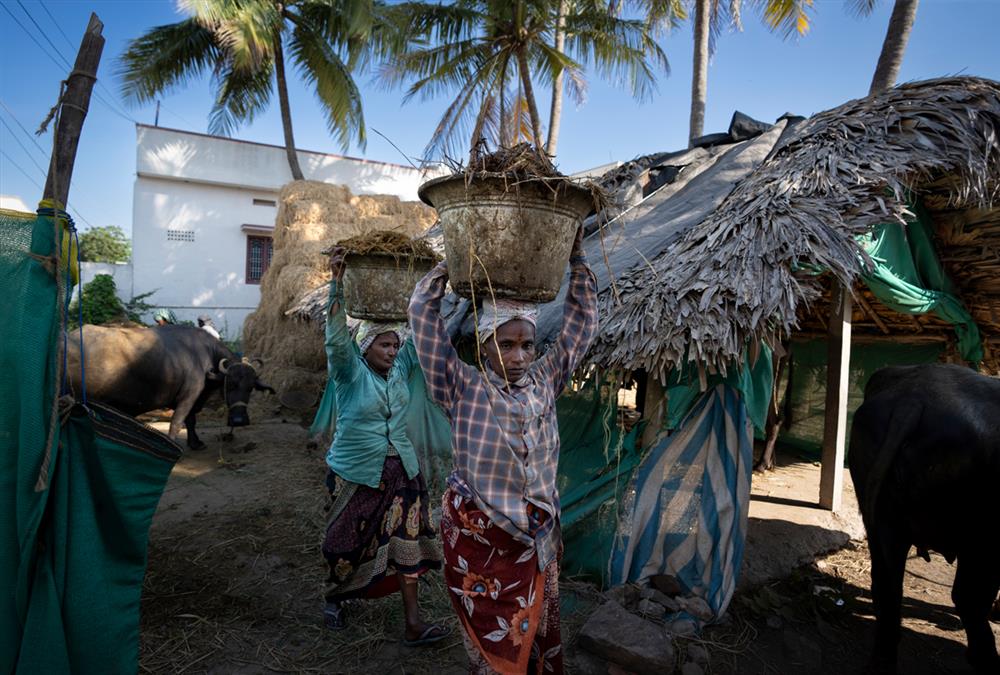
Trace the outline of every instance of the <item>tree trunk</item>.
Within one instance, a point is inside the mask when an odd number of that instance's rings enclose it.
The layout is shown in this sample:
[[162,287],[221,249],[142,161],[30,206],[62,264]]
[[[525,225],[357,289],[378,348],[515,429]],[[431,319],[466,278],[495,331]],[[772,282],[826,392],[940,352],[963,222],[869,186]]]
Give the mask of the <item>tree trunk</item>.
[[[563,87],[564,73],[561,69],[553,82],[550,113],[550,118],[546,148],[546,152],[551,158],[556,154],[563,99]],[[568,0],[561,0],[559,6],[554,41],[554,49],[561,54],[564,54],[565,42],[565,27],[566,15],[569,10]]]
[[895,3],[875,73],[869,91],[869,95],[884,91],[895,85],[915,18],[919,0],[895,0]]
[[530,77],[530,72],[525,51],[521,48],[517,54],[520,77],[524,89],[524,93],[529,109],[529,113],[531,120],[535,146],[540,153],[543,149],[541,138],[541,125]]
[[92,91],[97,79],[97,73],[105,42],[102,32],[104,23],[92,12],[75,61],[74,69],[67,78],[66,87],[61,100],[57,105],[61,105],[57,126],[54,130],[51,159],[42,198],[54,200],[56,208],[67,209],[68,195],[80,137],[89,106]]
[[507,101],[506,97],[507,77],[508,66],[505,63],[500,75],[499,108],[499,133],[498,144],[501,148],[509,146],[509,121],[507,118]]
[[689,148],[695,139],[703,135],[704,119],[707,91],[707,74],[709,55],[709,42],[711,11],[710,0],[696,0],[695,9],[694,43],[692,90],[691,110],[689,132]]
[[293,180],[303,180],[304,176],[298,160],[293,133],[286,78],[285,73],[280,31],[275,37],[274,42],[275,75],[284,136],[286,153]]
[[492,103],[492,98],[488,93],[485,94],[478,114],[476,120],[471,138],[471,146],[469,160],[470,167],[474,166],[480,157],[480,150],[483,143],[483,139],[482,135],[488,110]]

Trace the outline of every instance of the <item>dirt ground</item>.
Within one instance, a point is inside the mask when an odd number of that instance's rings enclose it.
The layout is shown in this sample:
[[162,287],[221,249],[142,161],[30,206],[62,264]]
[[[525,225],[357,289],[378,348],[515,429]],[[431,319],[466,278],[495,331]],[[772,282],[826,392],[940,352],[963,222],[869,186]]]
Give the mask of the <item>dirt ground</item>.
[[[351,606],[350,628],[336,634],[321,627],[321,589],[326,570],[318,547],[325,522],[324,449],[307,448],[306,432],[297,419],[264,421],[238,431],[231,442],[221,440],[224,429],[205,424],[202,435],[209,449],[186,453],[173,472],[151,529],[148,568],[142,601],[140,670],[153,673],[432,673],[442,675],[465,673],[465,656],[457,633],[435,647],[410,649],[402,645],[402,609],[398,596]],[[708,673],[848,673],[862,670],[870,645],[874,620],[869,593],[869,562],[864,544],[852,543],[847,548],[799,569],[782,581],[740,590],[725,625],[709,628],[698,642],[709,651]],[[938,556],[930,563],[912,558],[908,565],[900,671],[908,673],[968,673],[964,660],[964,635],[948,595],[955,570]],[[563,630],[571,672],[608,672],[608,668],[577,653],[575,635],[602,595],[590,584],[569,580],[562,586]],[[457,628],[439,574],[429,574],[420,599],[427,617]],[[677,641],[678,666],[692,641]]]

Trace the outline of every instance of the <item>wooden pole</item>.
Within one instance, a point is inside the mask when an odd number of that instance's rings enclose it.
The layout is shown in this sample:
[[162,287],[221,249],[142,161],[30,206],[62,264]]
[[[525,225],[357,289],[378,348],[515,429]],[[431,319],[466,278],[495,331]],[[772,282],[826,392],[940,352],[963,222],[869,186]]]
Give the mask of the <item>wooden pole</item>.
[[852,297],[849,289],[839,285],[834,291],[829,324],[827,378],[823,448],[822,452],[819,506],[832,511],[837,511],[841,508],[847,425],[847,413],[851,336]]
[[653,445],[660,433],[667,406],[665,391],[656,373],[646,373],[646,379],[645,396],[643,402],[643,415],[647,422],[641,440],[641,448],[646,449]]
[[97,72],[105,41],[102,35],[103,24],[96,15],[92,13],[78,52],[73,70],[68,76],[62,98],[57,127],[54,132],[52,155],[43,195],[44,199],[54,199],[65,208],[67,201],[79,139],[88,109],[92,91],[97,78]]

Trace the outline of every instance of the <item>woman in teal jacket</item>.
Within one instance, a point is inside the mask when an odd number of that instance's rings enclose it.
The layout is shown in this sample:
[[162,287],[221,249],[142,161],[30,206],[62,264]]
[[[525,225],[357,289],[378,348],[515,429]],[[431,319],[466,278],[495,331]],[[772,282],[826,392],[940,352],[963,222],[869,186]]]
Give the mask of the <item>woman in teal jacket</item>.
[[405,324],[363,323],[352,341],[341,299],[345,249],[338,247],[331,254],[332,279],[327,309],[326,344],[329,377],[336,391],[337,416],[334,437],[326,458],[329,469],[326,481],[333,503],[322,548],[330,569],[326,592],[325,625],[336,630],[346,625],[343,601],[358,598],[377,598],[401,590],[406,623],[404,641],[411,645],[432,643],[447,636],[448,629],[424,623],[419,614],[417,583],[418,575],[441,566],[441,552],[429,517],[427,488],[418,466],[415,450],[406,433],[406,413],[411,395],[407,383],[412,369],[419,367],[411,340],[400,346],[406,331]]

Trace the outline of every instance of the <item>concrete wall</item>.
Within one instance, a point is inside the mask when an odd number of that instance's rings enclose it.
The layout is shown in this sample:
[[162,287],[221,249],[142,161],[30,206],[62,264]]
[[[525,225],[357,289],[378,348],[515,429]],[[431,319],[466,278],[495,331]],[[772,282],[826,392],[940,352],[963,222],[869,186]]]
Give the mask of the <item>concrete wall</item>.
[[131,263],[116,263],[82,262],[80,275],[82,285],[89,283],[96,275],[105,274],[113,276],[116,287],[116,294],[124,303],[132,298],[133,278],[133,268]]
[[[130,295],[156,290],[148,302],[157,307],[169,307],[180,320],[194,320],[199,314],[209,314],[229,339],[241,334],[244,319],[256,308],[260,298],[259,285],[246,283],[247,225],[273,229],[277,207],[253,204],[255,199],[277,203],[280,188],[292,180],[284,148],[137,124],[137,152],[133,210],[133,282]],[[417,188],[425,180],[448,172],[442,167],[426,172],[402,165],[303,151],[297,153],[307,179],[346,185],[354,194],[389,194],[408,201],[417,200]]]
[[[253,189],[275,190],[292,180],[285,149],[280,147],[142,125],[137,125],[137,175]],[[418,186],[427,179],[448,173],[442,166],[424,172],[409,166],[300,150],[297,154],[306,179],[349,186],[354,194],[379,194],[394,195],[404,200],[416,200]]]

